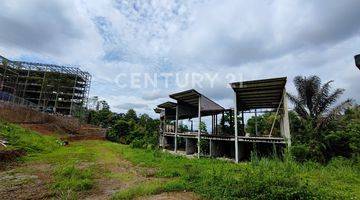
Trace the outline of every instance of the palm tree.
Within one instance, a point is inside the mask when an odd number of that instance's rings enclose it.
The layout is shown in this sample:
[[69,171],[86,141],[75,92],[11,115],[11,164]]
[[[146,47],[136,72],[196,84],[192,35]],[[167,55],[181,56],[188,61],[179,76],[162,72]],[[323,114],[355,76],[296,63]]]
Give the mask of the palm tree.
[[339,98],[343,93],[345,89],[336,89],[332,92],[331,83],[334,81],[329,81],[322,85],[320,78],[316,76],[312,76],[308,77],[296,76],[293,81],[296,88],[298,94],[297,96],[290,94],[288,94],[290,101],[295,105],[294,110],[303,120],[310,121],[315,129],[315,132],[324,128],[333,120],[341,114],[343,110],[351,105],[352,101],[349,99],[335,106],[333,106]]

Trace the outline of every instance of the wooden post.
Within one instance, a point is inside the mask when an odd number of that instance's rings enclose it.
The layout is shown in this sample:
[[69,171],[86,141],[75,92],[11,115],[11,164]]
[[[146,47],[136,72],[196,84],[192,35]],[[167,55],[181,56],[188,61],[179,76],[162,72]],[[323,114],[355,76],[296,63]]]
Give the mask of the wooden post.
[[177,104],[176,109],[176,115],[175,130],[175,135],[174,146],[174,150],[176,154],[177,152],[177,141],[178,127],[178,110],[179,106]]
[[198,137],[197,135],[198,139],[197,147],[198,149],[198,158],[200,158],[200,145],[201,129],[201,96],[199,96],[198,101],[198,119],[199,123],[198,128]]
[[238,114],[237,105],[237,96],[235,91],[235,95],[234,102],[235,100],[234,116],[235,132],[235,162],[238,163],[239,161],[238,143],[238,125],[237,121],[238,123],[237,117],[238,119],[237,112]]

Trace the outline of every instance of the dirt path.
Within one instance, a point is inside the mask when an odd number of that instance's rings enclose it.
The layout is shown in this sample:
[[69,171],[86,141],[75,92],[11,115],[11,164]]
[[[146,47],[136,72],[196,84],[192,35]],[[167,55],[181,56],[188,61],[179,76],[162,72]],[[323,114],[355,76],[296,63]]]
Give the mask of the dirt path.
[[[137,166],[124,159],[120,154],[107,145],[97,144],[104,141],[96,141],[96,143],[87,141],[80,141],[78,144],[85,146],[87,154],[94,158],[92,161],[81,161],[76,164],[78,168],[86,168],[90,166],[96,166],[96,173],[94,173],[95,181],[94,187],[91,190],[78,193],[78,199],[111,199],[116,192],[139,186],[154,182],[165,182],[169,179],[159,178],[155,177],[156,169]],[[46,160],[38,162],[28,162],[20,163],[12,167],[5,169],[5,171],[0,171],[0,199],[41,199],[58,198],[51,189],[51,185],[53,181],[52,175],[54,170],[62,164],[60,163],[48,163]],[[172,192],[138,198],[141,199],[173,199],[188,199],[193,200],[198,199],[192,192]],[[65,148],[73,148],[71,146]]]
[[52,192],[48,189],[48,185],[52,179],[49,175],[50,169],[50,165],[30,165],[24,164],[22,165],[18,165],[12,169],[0,172],[0,195],[1,199],[45,199],[49,198],[53,196]]
[[105,173],[105,176],[100,176],[97,180],[97,184],[95,189],[91,192],[92,194],[86,198],[89,199],[109,199],[112,195],[118,191],[130,188],[148,181],[161,180],[153,177],[156,172],[154,169],[148,168],[143,168],[135,166],[128,161],[124,159],[118,154],[113,152],[111,149],[102,146],[100,147],[96,147],[96,152],[99,152],[97,163],[98,163],[99,167],[103,169]]

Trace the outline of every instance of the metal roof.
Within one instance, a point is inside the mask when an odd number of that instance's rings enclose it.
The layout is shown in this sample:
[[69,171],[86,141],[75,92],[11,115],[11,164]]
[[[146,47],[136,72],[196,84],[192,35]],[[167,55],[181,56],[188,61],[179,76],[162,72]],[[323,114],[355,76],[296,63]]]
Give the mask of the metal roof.
[[[166,117],[166,119],[171,120],[175,120],[176,118],[176,109],[177,103],[168,101],[158,105],[157,108],[154,109],[155,112],[160,114],[160,118]],[[159,111],[161,112],[156,112]]]
[[160,103],[157,107],[166,109],[167,107],[168,109],[175,108],[177,105],[177,103],[168,101],[166,102],[165,102],[161,104]]
[[238,110],[245,110],[265,108],[277,108],[281,101],[285,87],[287,79],[286,77],[280,77],[282,78],[277,78],[258,80],[230,83],[231,86],[236,93]]
[[[189,90],[188,90],[170,95],[170,97],[176,100],[178,104],[182,106],[182,110],[184,110],[184,112],[188,113],[189,117],[194,117],[193,111],[197,111],[199,102],[199,98],[200,98],[201,104],[201,111],[203,116],[219,113],[225,110],[223,107],[213,101],[197,91],[193,89]],[[185,111],[187,108],[187,112]]]
[[158,108],[154,108],[154,112],[160,114],[163,110],[164,109]]

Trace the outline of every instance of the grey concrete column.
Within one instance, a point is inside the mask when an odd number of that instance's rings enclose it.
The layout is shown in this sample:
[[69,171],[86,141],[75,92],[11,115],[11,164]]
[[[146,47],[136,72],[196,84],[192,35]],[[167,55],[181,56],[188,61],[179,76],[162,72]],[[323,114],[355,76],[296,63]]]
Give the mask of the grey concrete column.
[[199,96],[198,101],[198,122],[199,120],[198,129],[198,133],[197,137],[198,139],[197,143],[198,153],[198,158],[200,158],[200,144],[201,138],[200,140],[201,134],[201,96]]
[[179,107],[177,104],[176,109],[176,117],[175,126],[175,130],[174,145],[174,150],[176,154],[177,151],[177,141],[178,127],[178,113]]
[[237,96],[235,91],[234,95],[235,93],[234,99],[235,103],[234,114],[235,132],[235,162],[238,163],[239,161],[238,143],[238,118],[237,120],[238,116],[237,103]]
[[287,102],[288,98],[287,99],[286,89],[284,89],[283,94],[283,113],[282,120],[283,132],[282,134],[284,138],[285,136],[286,141],[288,146],[291,146],[291,142],[290,127],[289,123],[288,108]]

